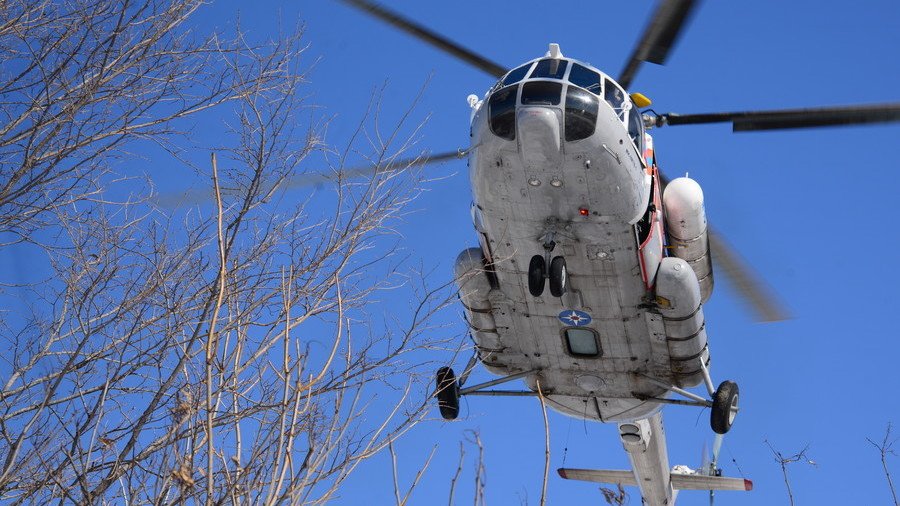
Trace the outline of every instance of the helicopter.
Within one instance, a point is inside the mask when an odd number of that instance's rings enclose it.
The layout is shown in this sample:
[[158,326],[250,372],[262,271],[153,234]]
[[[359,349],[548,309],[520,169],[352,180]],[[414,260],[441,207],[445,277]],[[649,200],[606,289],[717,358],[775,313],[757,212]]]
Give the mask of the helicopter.
[[[552,409],[576,418],[616,424],[632,470],[559,469],[562,478],[638,486],[645,504],[674,504],[678,489],[751,490],[750,480],[721,477],[714,461],[698,470],[669,466],[661,410],[665,403],[709,408],[711,429],[720,437],[729,431],[739,410],[739,390],[735,381],[713,382],[703,306],[713,291],[713,265],[731,279],[765,321],[783,320],[785,314],[707,223],[702,188],[687,176],[670,181],[661,174],[650,130],[668,126],[731,122],[735,131],[768,130],[900,121],[900,104],[699,114],[654,113],[649,98],[628,91],[642,62],[662,64],[699,2],[688,0],[661,0],[623,70],[616,78],[580,60],[566,56],[558,45],[550,44],[546,54],[508,70],[379,5],[365,0],[342,0],[475,66],[498,79],[483,97],[469,96],[471,145],[467,152],[473,200],[471,212],[479,247],[467,248],[456,258],[455,275],[464,312],[476,352],[458,378],[450,366],[437,370],[435,392],[443,418],[456,419],[461,395],[543,396]],[[478,363],[500,378],[473,386],[465,386],[470,371]],[[522,379],[527,388],[521,391],[496,390],[491,387]],[[431,156],[426,162],[454,158],[458,153]],[[706,397],[687,390],[702,385]]]

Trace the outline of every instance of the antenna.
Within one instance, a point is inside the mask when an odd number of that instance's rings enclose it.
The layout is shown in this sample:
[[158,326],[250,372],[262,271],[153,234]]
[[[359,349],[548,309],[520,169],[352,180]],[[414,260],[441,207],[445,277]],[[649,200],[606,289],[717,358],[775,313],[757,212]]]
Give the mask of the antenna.
[[563,57],[563,56],[560,50],[559,44],[555,43],[550,43],[548,52],[547,52],[546,56],[555,59],[559,59]]

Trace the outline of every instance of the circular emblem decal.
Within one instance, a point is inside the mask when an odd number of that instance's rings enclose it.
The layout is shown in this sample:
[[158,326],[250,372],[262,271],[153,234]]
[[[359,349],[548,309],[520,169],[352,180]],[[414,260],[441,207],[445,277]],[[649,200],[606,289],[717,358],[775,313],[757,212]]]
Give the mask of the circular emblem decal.
[[566,309],[559,313],[558,318],[563,324],[570,326],[584,326],[590,324],[593,318],[588,313],[581,311],[570,309]]

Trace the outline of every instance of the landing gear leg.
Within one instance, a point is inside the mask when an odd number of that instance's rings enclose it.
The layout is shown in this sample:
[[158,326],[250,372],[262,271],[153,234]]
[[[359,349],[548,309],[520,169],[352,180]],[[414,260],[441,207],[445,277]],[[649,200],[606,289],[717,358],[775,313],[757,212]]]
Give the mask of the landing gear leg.
[[722,435],[729,431],[736,417],[739,408],[738,403],[739,392],[738,385],[733,381],[723,381],[714,392],[711,401],[693,393],[645,374],[639,374],[645,379],[656,385],[687,398],[689,400],[672,399],[664,397],[637,397],[641,399],[651,399],[660,403],[687,405],[711,408],[711,427],[715,433]]

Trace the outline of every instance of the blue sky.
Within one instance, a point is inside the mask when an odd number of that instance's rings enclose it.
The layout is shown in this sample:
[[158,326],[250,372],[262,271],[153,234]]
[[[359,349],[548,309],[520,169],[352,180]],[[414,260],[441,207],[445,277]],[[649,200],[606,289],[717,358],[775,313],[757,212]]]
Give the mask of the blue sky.
[[[734,379],[741,385],[743,409],[724,445],[721,464],[726,474],[753,479],[753,493],[719,493],[718,504],[787,504],[781,472],[764,441],[789,454],[806,446],[817,467],[796,464],[788,468],[798,504],[889,504],[891,500],[878,457],[865,438],[880,439],[889,420],[900,425],[897,324],[898,236],[894,228],[900,174],[895,152],[900,140],[900,124],[774,132],[733,134],[727,125],[673,127],[653,132],[661,169],[673,178],[688,171],[704,188],[709,220],[767,281],[786,304],[794,319],[776,324],[756,324],[721,275],[706,311],[715,380]],[[643,65],[632,88],[652,98],[655,111],[691,113],[900,101],[900,3],[890,0],[854,3],[762,0],[754,2],[704,2],[665,67]],[[310,76],[310,100],[332,118],[328,140],[338,146],[350,136],[374,90],[386,85],[382,111],[386,125],[406,109],[427,79],[428,85],[412,117],[429,121],[419,136],[418,148],[438,152],[467,146],[469,110],[464,98],[472,92],[482,96],[494,79],[335,1],[303,0],[290,2],[218,2],[206,9],[207,20],[221,24],[239,13],[244,27],[257,37],[299,20],[306,23],[307,62],[320,57]],[[656,2],[475,2],[425,2],[404,0],[385,4],[510,68],[543,54],[550,42],[560,43],[563,52],[617,76]],[[459,442],[468,431],[478,431],[486,447],[487,501],[492,504],[538,503],[543,465],[543,422],[536,399],[464,399],[461,420],[450,424],[434,419],[420,425],[397,446],[403,483],[409,482],[434,445],[439,446],[412,504],[444,503],[457,462]],[[430,186],[403,227],[404,247],[439,277],[449,278],[457,251],[476,243],[467,210],[471,198],[463,161],[428,169],[436,176],[451,176]],[[551,413],[552,467],[627,468],[627,459],[612,426],[582,422]],[[664,410],[671,463],[698,465],[703,441],[712,441],[707,412],[670,406]],[[392,502],[388,456],[384,455],[361,467],[334,504],[384,504]],[[550,504],[603,504],[596,486],[563,480],[550,476]],[[469,445],[457,496],[461,505],[471,501],[475,448]],[[679,504],[707,504],[703,492],[681,494]],[[462,333],[461,310],[454,306],[443,315]],[[450,361],[453,356],[436,351],[432,361]],[[486,380],[490,375],[479,369],[470,381]],[[900,472],[900,459],[893,459],[892,471]],[[636,489],[631,504],[640,504]],[[452,364],[462,369],[464,357]]]

